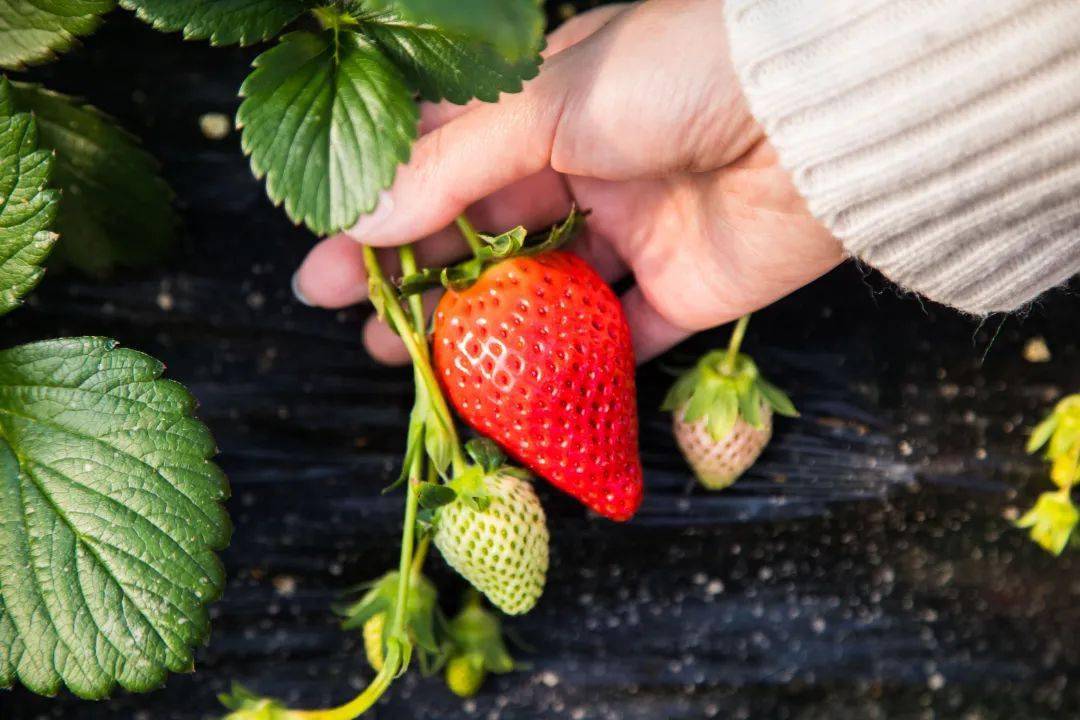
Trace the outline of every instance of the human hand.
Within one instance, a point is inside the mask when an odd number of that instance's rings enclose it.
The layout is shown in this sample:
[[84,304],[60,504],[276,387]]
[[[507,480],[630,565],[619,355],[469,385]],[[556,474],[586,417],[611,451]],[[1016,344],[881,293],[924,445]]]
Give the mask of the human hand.
[[[541,74],[519,94],[503,96],[498,104],[430,105],[423,108],[422,137],[374,212],[347,233],[324,240],[311,251],[293,279],[298,296],[310,304],[336,309],[366,300],[367,286],[360,243],[383,248],[416,241],[420,263],[444,264],[468,254],[452,222],[463,211],[483,231],[498,232],[520,223],[535,231],[565,216],[573,203],[591,211],[586,231],[571,247],[612,283],[632,273],[635,283],[622,297],[639,363],[656,356],[697,331],[722,324],[767,305],[820,276],[843,260],[841,245],[812,216],[747,108],[730,60],[723,23],[723,4],[717,0],[653,0],[641,4],[606,6],[574,18],[551,34]],[[373,317],[364,328],[364,341],[373,356],[392,365],[409,361],[397,337]]]

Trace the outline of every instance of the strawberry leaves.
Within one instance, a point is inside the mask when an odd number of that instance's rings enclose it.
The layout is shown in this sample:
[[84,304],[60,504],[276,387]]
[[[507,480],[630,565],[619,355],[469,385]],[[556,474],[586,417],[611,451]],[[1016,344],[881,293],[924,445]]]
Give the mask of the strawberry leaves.
[[159,174],[156,160],[110,118],[94,108],[73,98],[30,84],[12,84],[13,103],[21,112],[33,112],[42,148],[56,152],[50,184],[62,192],[54,229],[62,236],[52,258],[93,275],[104,275],[118,266],[139,267],[159,259],[175,242],[178,220],[172,206],[172,192]]
[[185,39],[207,39],[214,45],[248,45],[269,39],[278,33],[305,11],[306,6],[303,0],[120,0],[121,5],[158,30],[169,32],[181,31]]
[[319,33],[295,32],[284,36],[280,44],[256,58],[254,71],[242,85],[241,94],[245,99],[238,112],[237,123],[243,129],[242,144],[257,178],[266,177],[268,194],[275,203],[283,204],[290,219],[306,224],[314,233],[325,234],[353,225],[361,214],[374,209],[380,191],[391,184],[398,164],[406,161],[417,132],[418,111],[402,75],[388,59],[363,37],[349,30]]
[[114,7],[114,0],[4,0],[0,5],[0,68],[16,69],[54,59],[56,54],[71,49],[77,42],[76,37],[92,33],[101,24],[100,16]]
[[497,100],[500,92],[520,92],[524,80],[534,77],[538,72],[540,57],[535,52],[516,61],[507,60],[491,43],[472,39],[426,23],[412,21],[389,12],[362,18],[358,29],[369,37],[401,70],[409,83],[426,101],[447,100],[461,105],[473,98],[491,102]]
[[55,191],[45,189],[54,163],[52,156],[39,147],[36,123],[30,115],[15,113],[11,85],[0,75],[0,316],[21,305],[21,298],[36,286],[44,272],[41,265],[56,241],[56,236],[49,228],[56,214],[57,198]]
[[229,493],[222,472],[208,460],[217,451],[208,430],[191,416],[196,402],[180,385],[161,379],[162,364],[102,338],[79,338],[31,344],[0,352],[0,685],[10,685],[16,677],[32,691],[52,695],[63,685],[82,698],[103,698],[117,685],[131,691],[147,691],[161,685],[167,672],[187,672],[193,667],[193,648],[206,640],[210,624],[206,605],[218,596],[224,584],[223,570],[213,551],[228,544],[231,527],[221,503]]

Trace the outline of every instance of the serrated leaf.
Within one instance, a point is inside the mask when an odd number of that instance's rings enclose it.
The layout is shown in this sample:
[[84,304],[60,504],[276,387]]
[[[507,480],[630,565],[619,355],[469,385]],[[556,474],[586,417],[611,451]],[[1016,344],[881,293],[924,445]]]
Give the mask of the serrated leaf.
[[52,258],[93,275],[103,275],[117,267],[140,267],[160,259],[175,241],[178,219],[172,207],[172,191],[160,176],[157,161],[139,145],[138,140],[97,109],[78,100],[31,84],[15,83],[12,87],[14,105],[20,111],[33,113],[38,129],[40,146],[56,153],[50,185],[62,191],[54,227],[61,238]]
[[26,65],[45,62],[55,58],[56,53],[68,50],[76,43],[77,36],[84,36],[93,32],[101,23],[100,16],[114,8],[114,0],[3,0],[0,4],[0,67],[8,69],[20,69]]
[[266,177],[267,192],[275,203],[283,203],[290,218],[323,235],[353,226],[361,215],[374,209],[380,191],[392,183],[398,164],[406,161],[417,132],[418,110],[402,75],[382,53],[356,32],[345,30],[335,33],[294,32],[283,37],[280,44],[256,58],[255,69],[241,87],[242,103],[236,119],[243,130],[242,143],[256,177]]
[[306,10],[304,0],[120,0],[121,6],[134,12],[140,19],[165,32],[182,32],[185,39],[209,40],[213,45],[247,45],[266,40],[276,35]]
[[535,56],[539,51],[543,40],[544,20],[541,4],[536,0],[457,0],[450,2],[443,0],[366,0],[348,3],[362,12],[366,9],[389,12],[415,23],[432,25],[456,36],[490,44],[508,61],[515,62]]
[[0,646],[0,669],[7,668],[6,684],[16,677],[35,693],[54,694],[63,685],[82,698],[103,698],[117,685],[131,691],[148,691],[161,685],[168,671],[183,672],[193,669],[193,648],[205,641],[210,626],[206,604],[218,597],[224,584],[223,569],[214,552],[228,544],[231,528],[221,503],[229,494],[223,473],[208,459],[217,451],[207,428],[191,416],[196,402],[181,385],[161,379],[163,364],[136,351],[117,349],[115,341],[99,338],[77,338],[32,344],[0,352]]
[[41,265],[55,243],[57,235],[49,230],[56,214],[57,196],[55,192],[46,188],[51,172],[53,161],[51,154],[39,148],[36,124],[30,115],[15,113],[11,87],[6,78],[0,77],[0,316],[21,305],[21,298],[36,286],[44,272]]
[[385,12],[361,18],[359,29],[373,40],[396,64],[405,75],[409,83],[425,100],[434,101],[447,100],[454,103],[462,104],[474,98],[494,103],[502,92],[519,92],[524,81],[537,76],[540,60],[538,52],[515,61],[508,61],[493,44],[476,40],[447,31],[433,25],[416,22],[392,13]]

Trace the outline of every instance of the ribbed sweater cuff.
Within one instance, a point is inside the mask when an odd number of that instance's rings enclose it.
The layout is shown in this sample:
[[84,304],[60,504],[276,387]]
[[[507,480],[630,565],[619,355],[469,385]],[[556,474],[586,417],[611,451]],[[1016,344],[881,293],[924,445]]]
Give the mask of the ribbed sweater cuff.
[[824,222],[852,253],[910,290],[974,314],[1013,310],[1080,272],[1080,0],[727,0],[726,19],[734,60],[748,101],[815,216]]

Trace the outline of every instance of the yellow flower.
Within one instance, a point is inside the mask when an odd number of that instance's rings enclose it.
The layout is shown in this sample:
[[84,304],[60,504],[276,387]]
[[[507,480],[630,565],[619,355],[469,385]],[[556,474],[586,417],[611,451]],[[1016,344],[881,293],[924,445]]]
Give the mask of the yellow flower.
[[1030,528],[1030,538],[1054,555],[1060,555],[1068,541],[1071,534],[1080,519],[1080,513],[1073,504],[1067,492],[1046,492],[1041,495],[1033,508],[1016,522],[1018,528]]

